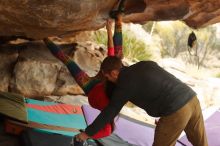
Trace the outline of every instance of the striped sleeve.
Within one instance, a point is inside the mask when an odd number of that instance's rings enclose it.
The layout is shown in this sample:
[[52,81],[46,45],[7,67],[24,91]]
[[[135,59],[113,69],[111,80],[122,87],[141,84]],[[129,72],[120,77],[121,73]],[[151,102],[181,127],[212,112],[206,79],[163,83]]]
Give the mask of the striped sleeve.
[[115,55],[121,58],[123,56],[122,47],[123,43],[122,45],[123,41],[122,36],[122,25],[120,21],[116,20],[115,21],[115,29],[113,38],[115,53]]
[[87,74],[83,71],[81,69],[69,56],[65,55],[63,51],[55,44],[50,40],[48,39],[44,39],[44,41],[46,45],[53,55],[61,61],[66,65],[71,74],[74,78],[79,86],[82,88],[86,95],[87,95],[92,88],[99,82],[101,82],[98,79],[92,78],[87,75],[89,74]]

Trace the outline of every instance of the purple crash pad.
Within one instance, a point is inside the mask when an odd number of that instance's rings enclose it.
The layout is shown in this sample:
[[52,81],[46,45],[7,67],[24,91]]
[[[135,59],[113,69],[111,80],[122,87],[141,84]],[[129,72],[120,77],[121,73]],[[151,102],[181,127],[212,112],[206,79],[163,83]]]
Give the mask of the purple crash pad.
[[[125,116],[119,115],[121,116],[116,117],[115,121],[115,125],[116,125],[114,133],[126,141],[127,141],[132,144],[134,144],[140,146],[152,146],[154,137],[154,128],[151,126],[145,123],[129,118]],[[100,111],[93,108],[88,105],[83,105],[82,107],[86,121],[88,125],[91,124],[100,112]],[[176,146],[182,146],[181,144],[177,143]]]
[[[208,140],[208,145],[211,146],[220,146],[220,111],[218,111],[220,110],[216,111],[206,120],[205,121],[205,127]],[[187,140],[186,136],[185,136],[180,139],[181,142],[188,146],[192,146],[192,144]]]

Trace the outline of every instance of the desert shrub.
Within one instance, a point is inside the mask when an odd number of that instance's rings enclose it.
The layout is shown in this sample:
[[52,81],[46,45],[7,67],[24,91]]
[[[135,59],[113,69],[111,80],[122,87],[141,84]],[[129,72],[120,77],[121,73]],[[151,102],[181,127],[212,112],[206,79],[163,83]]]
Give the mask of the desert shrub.
[[[143,60],[147,60],[151,58],[151,52],[149,50],[149,46],[146,45],[143,41],[136,38],[134,34],[133,34],[129,31],[124,31],[123,34],[123,53],[125,58],[132,60],[136,60],[140,61]],[[92,37],[95,42],[99,44],[103,44],[106,45],[107,43],[107,36],[106,31],[102,30],[97,30],[99,31],[94,32],[93,37]]]

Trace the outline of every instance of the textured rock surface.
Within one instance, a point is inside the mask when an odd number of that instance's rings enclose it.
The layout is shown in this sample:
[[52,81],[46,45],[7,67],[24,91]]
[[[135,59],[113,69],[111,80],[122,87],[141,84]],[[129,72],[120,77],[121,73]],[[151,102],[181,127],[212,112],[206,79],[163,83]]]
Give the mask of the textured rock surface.
[[8,91],[9,82],[12,75],[13,67],[14,69],[14,64],[16,63],[18,55],[18,51],[14,48],[9,46],[5,47],[0,47],[0,61],[1,59],[0,64],[0,90],[3,91]]
[[[127,22],[140,22],[151,21],[172,20],[183,20],[188,25],[191,27],[196,28],[203,27],[212,24],[220,22],[220,1],[218,0],[162,0],[145,0],[138,2],[141,3],[142,1],[142,5],[145,5],[145,8],[137,13],[132,13],[139,8],[141,4],[135,6],[130,4],[130,6],[128,3],[128,11],[130,7],[131,13],[131,14],[126,16],[124,20]],[[134,9],[133,11],[131,10]]]
[[[0,80],[1,78],[0,87],[0,91],[7,91],[19,93],[25,96],[30,97],[37,97],[49,95],[55,95],[78,94],[83,94],[83,92],[79,86],[78,86],[66,67],[66,66],[53,56],[42,42],[31,42],[22,44],[18,47],[12,46],[1,47],[0,55],[1,59],[0,66]],[[89,42],[88,43],[72,44],[62,44],[61,46],[65,52],[67,54],[73,58],[81,68],[87,72],[91,76],[95,75],[99,68],[100,64],[106,53],[104,49]]]
[[22,94],[29,97],[36,96],[49,95],[53,92],[59,71],[60,68],[50,54],[51,53],[47,50],[46,50],[44,46],[39,44],[40,43],[28,43],[25,47],[24,49],[20,50],[18,60],[14,68],[14,73],[12,79],[10,83],[10,90],[13,92],[21,93]]
[[0,36],[8,36],[12,35],[25,36],[32,38],[42,38],[48,36],[57,35],[61,35],[69,33],[73,33],[77,31],[86,30],[93,30],[102,27],[105,23],[104,19],[108,17],[108,13],[116,1],[117,0],[54,0],[50,0],[46,1],[40,0],[24,0],[8,1],[0,0],[0,14],[1,12],[0,21]]
[[[4,0],[0,0],[0,36],[25,36],[25,37],[38,39],[49,36],[58,35],[68,35],[79,31],[94,30],[103,27],[109,12],[118,0],[50,0],[46,1],[40,0],[18,0],[14,1]],[[136,22],[138,23],[150,21],[171,20],[183,20],[190,26],[196,28],[206,26],[220,21],[220,0],[126,0],[126,14],[124,20],[126,22]]]

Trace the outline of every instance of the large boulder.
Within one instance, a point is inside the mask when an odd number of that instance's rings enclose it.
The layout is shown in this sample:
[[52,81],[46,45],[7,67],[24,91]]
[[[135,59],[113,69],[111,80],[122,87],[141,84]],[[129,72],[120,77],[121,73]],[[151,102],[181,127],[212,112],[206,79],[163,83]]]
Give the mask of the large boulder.
[[49,95],[53,92],[56,85],[56,82],[58,75],[60,67],[53,56],[51,56],[49,51],[44,48],[46,47],[41,44],[43,43],[28,43],[23,46],[23,47],[19,52],[19,56],[13,70],[13,75],[10,84],[10,90],[13,92],[19,93],[26,96],[30,97],[35,96]]
[[[1,59],[0,66],[0,77],[1,81],[0,86],[0,91],[7,91],[19,93],[25,96],[30,97],[40,97],[50,95],[56,95],[79,94],[84,94],[84,93],[75,81],[67,68],[64,64],[54,57],[42,42],[38,41],[39,42],[28,42],[18,45],[6,45],[0,48],[0,55]],[[58,44],[66,54],[72,58],[89,76],[94,76],[99,70],[101,62],[105,56],[106,52],[105,48],[103,48],[90,42],[81,43],[73,44],[74,43],[62,44]]]
[[[5,36],[22,37],[39,39],[50,36],[63,36],[76,33],[76,32],[88,30],[95,30],[104,26],[105,22],[108,17],[109,12],[115,5],[118,0],[89,0],[50,0],[46,1],[38,0],[18,0],[14,1],[2,0],[0,2],[0,36]],[[126,0],[124,22],[133,22],[140,23],[150,21],[173,20],[183,20],[191,27],[197,28],[220,22],[220,0],[162,0]],[[10,37],[5,40],[12,38]]]
[[14,66],[17,61],[18,53],[17,49],[14,48],[14,46],[3,46],[1,47],[0,48],[0,60],[1,58],[0,65],[0,80],[1,78],[0,87],[0,91],[8,91],[9,84],[11,77],[13,73],[12,71],[13,71]]

